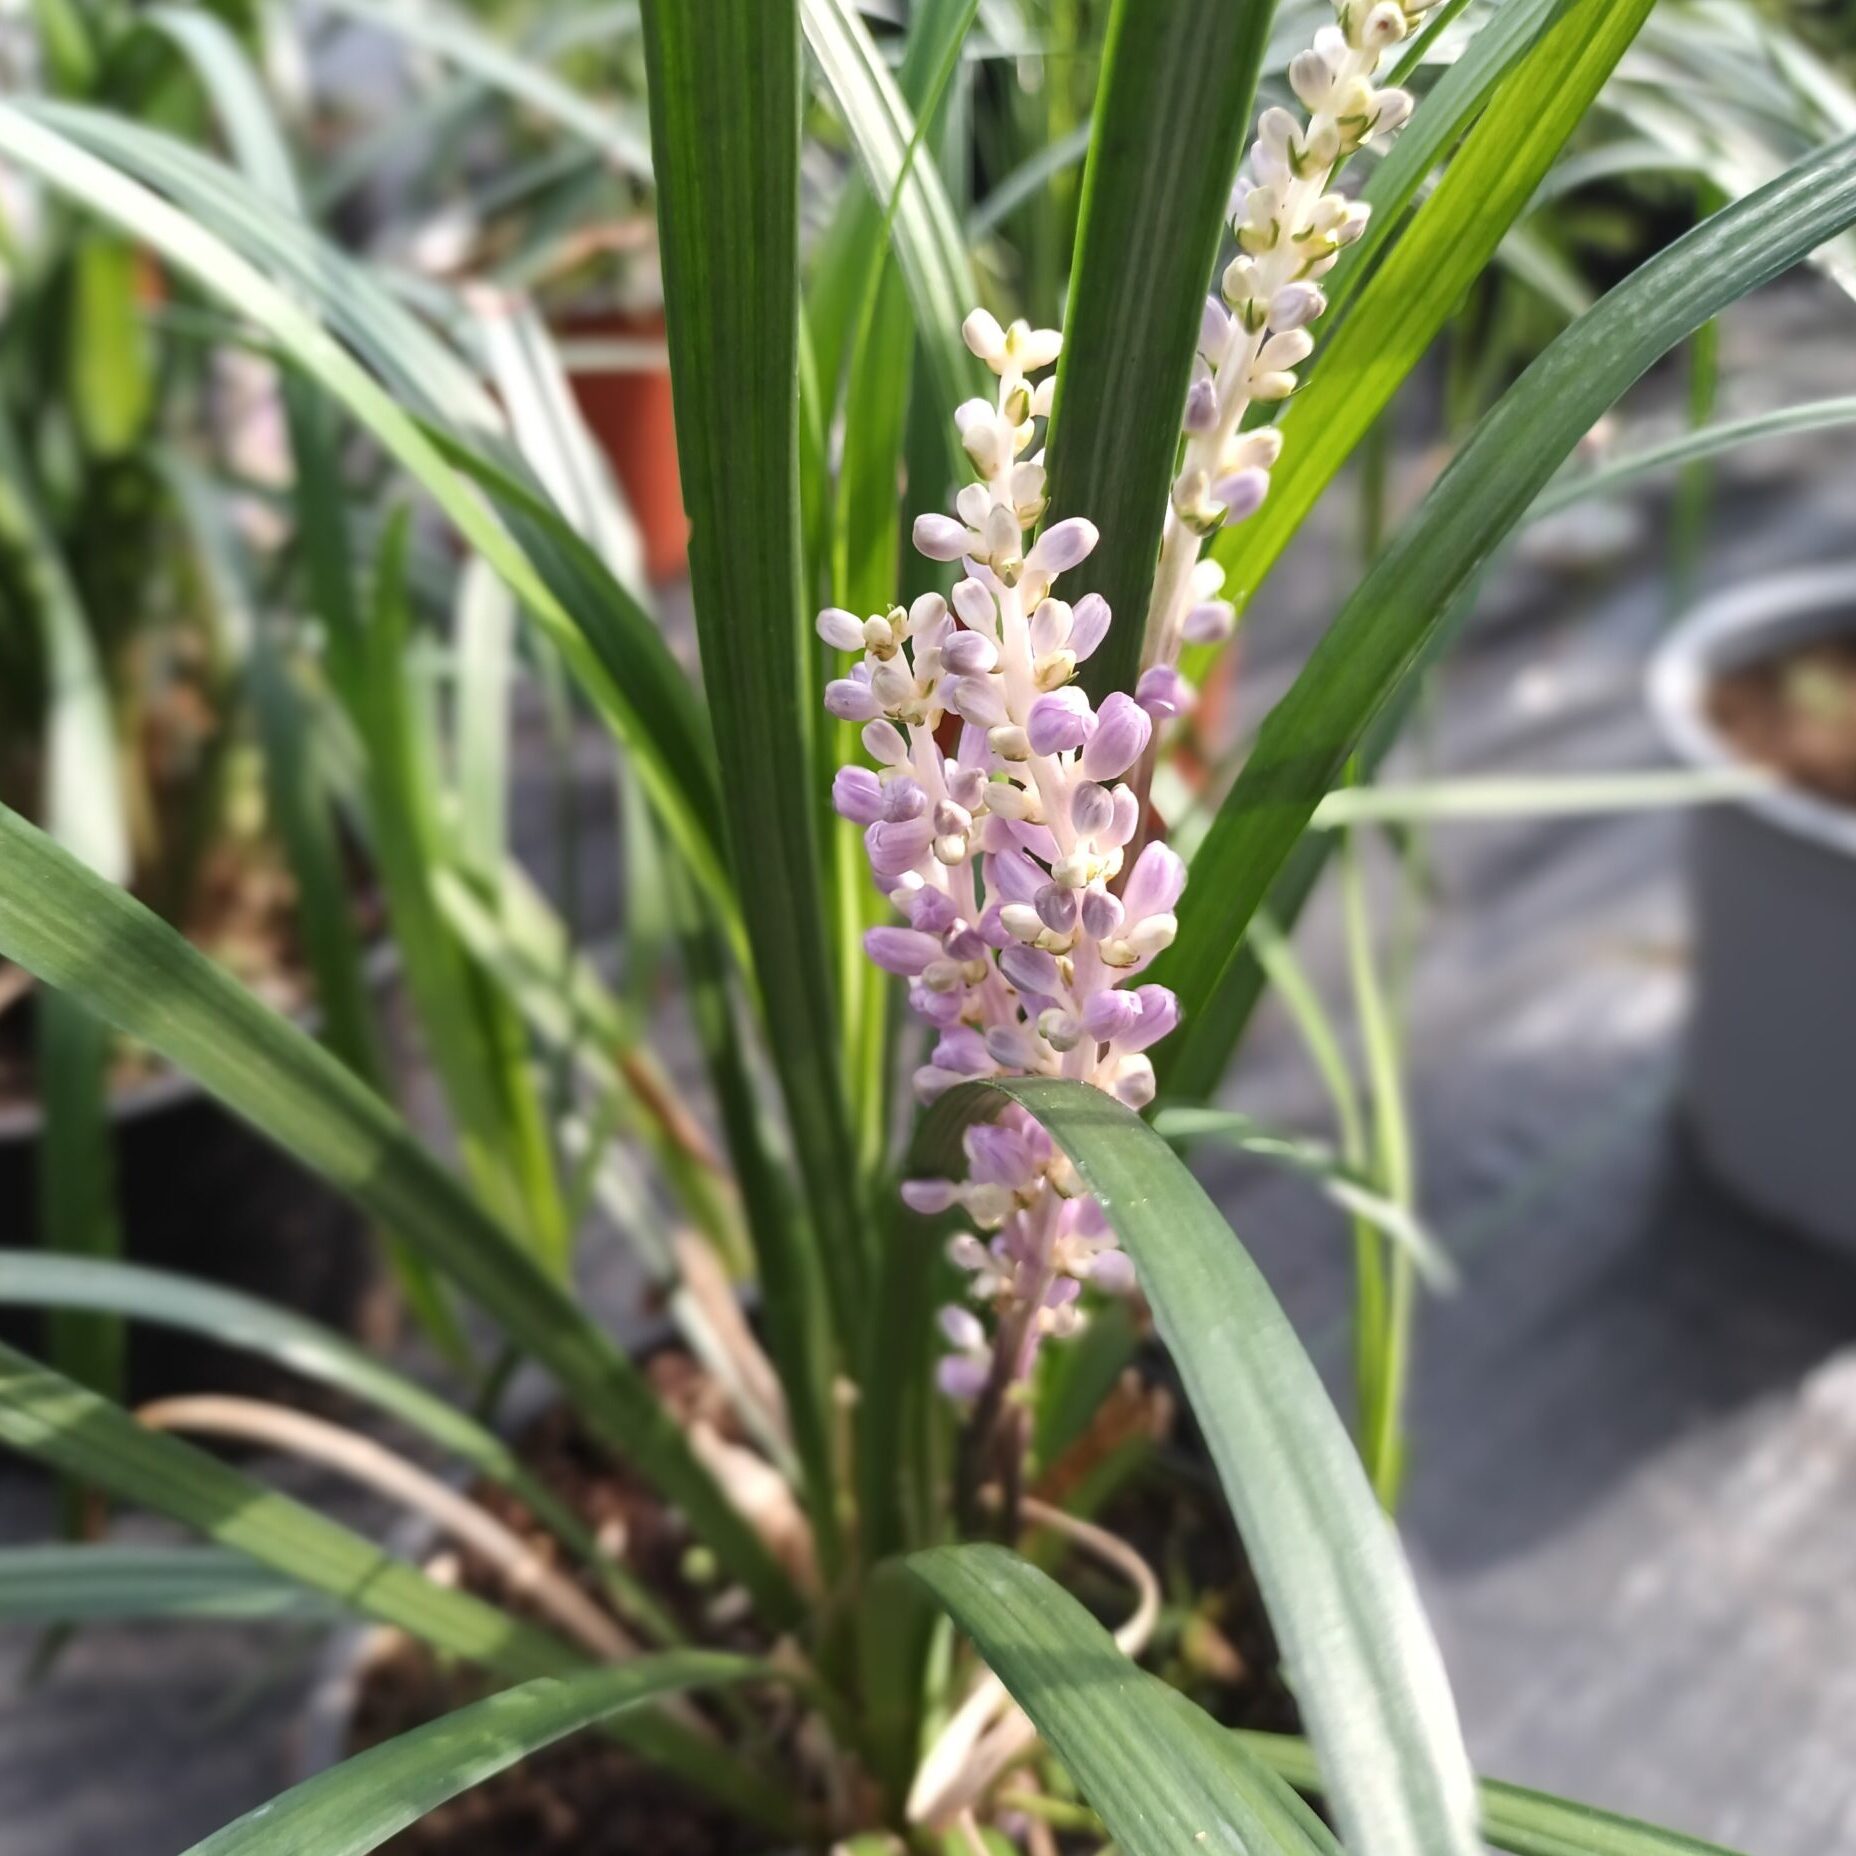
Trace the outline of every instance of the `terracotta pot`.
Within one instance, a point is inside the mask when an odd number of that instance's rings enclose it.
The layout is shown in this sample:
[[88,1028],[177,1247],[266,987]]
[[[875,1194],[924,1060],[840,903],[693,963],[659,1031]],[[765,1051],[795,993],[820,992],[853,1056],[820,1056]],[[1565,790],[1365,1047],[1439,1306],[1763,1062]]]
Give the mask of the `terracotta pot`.
[[638,525],[643,542],[646,573],[655,585],[681,577],[686,567],[689,526],[682,501],[670,376],[661,354],[665,330],[662,314],[649,318],[613,313],[563,319],[556,332],[569,339],[646,344],[661,356],[649,365],[574,369],[570,377],[577,402],[591,432],[611,466]]
[[[1851,1140],[1850,1109],[1856,1098],[1856,810],[1794,787],[1780,787],[1740,801],[1701,808],[1689,822],[1688,879],[1693,927],[1693,994],[1684,1073],[1685,1109],[1704,1163],[1744,1201],[1797,1231],[1856,1255],[1856,1143]],[[1716,677],[1829,635],[1856,635],[1856,566],[1782,575],[1734,590],[1701,606],[1657,654],[1649,674],[1650,703],[1673,750],[1694,766],[1739,765],[1740,756],[1710,720],[1707,697]]]

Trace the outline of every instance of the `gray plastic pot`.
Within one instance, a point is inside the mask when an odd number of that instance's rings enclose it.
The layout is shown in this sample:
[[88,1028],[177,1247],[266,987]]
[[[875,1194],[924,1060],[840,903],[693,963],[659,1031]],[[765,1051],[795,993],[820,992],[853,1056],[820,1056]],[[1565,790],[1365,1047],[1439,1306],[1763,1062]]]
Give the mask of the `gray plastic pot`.
[[[1689,821],[1688,877],[1693,925],[1693,1000],[1685,1067],[1686,1111],[1705,1164],[1746,1203],[1801,1233],[1856,1255],[1856,812],[1793,788],[1777,788],[1739,801],[1700,808]],[[1707,691],[1716,676],[1828,634],[1856,632],[1856,565],[1782,575],[1741,587],[1703,604],[1655,655],[1647,678],[1651,709],[1674,752],[1696,767],[1733,766],[1739,758],[1707,718]]]

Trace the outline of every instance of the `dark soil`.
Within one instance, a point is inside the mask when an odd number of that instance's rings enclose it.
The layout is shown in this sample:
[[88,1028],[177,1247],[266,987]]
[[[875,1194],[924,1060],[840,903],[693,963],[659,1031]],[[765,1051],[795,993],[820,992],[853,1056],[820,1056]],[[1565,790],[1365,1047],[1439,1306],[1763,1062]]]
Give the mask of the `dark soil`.
[[1709,691],[1709,713],[1715,725],[1747,760],[1776,771],[1792,784],[1838,803],[1856,806],[1856,635],[1823,640],[1720,676]]
[[[1107,1402],[1095,1428],[1039,1485],[1046,1497],[1114,1484],[1098,1518],[1135,1545],[1162,1576],[1168,1616],[1147,1662],[1230,1724],[1293,1730],[1296,1714],[1278,1673],[1278,1655],[1214,1478],[1171,1396],[1131,1377]],[[757,1834],[592,1731],[542,1753],[435,1811],[382,1847],[397,1856],[624,1856],[643,1848],[664,1856],[745,1856],[766,1842]],[[519,1446],[530,1467],[610,1542],[624,1542],[624,1558],[700,1643],[740,1650],[765,1650],[733,1609],[687,1576],[692,1540],[683,1524],[561,1407],[554,1407],[524,1433]],[[486,1692],[482,1678],[441,1666],[419,1645],[388,1636],[363,1674],[351,1747],[355,1752],[397,1735]],[[647,1363],[660,1394],[680,1417],[717,1406],[714,1391],[686,1356],[671,1349]],[[1056,1556],[1046,1563],[1110,1622],[1126,1614],[1127,1592],[1087,1561]],[[469,1558],[446,1554],[464,1587],[520,1609],[494,1573]],[[478,1485],[473,1496],[543,1545],[522,1505],[500,1489]],[[763,1728],[777,1746],[790,1741],[790,1724],[768,1719]],[[1138,1436],[1152,1446],[1156,1422],[1164,1432],[1155,1448],[1127,1449]]]

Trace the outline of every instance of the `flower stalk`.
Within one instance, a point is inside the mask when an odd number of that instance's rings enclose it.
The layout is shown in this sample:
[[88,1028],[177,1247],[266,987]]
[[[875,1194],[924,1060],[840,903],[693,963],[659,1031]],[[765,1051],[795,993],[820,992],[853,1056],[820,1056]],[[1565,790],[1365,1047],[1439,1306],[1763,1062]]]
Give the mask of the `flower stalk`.
[[1232,604],[1222,599],[1223,570],[1199,555],[1205,540],[1229,523],[1245,520],[1263,505],[1282,443],[1272,425],[1244,426],[1250,410],[1288,398],[1315,343],[1311,329],[1328,307],[1319,281],[1366,228],[1368,207],[1331,189],[1335,172],[1348,155],[1402,127],[1413,107],[1408,92],[1372,82],[1386,55],[1416,29],[1435,0],[1341,0],[1336,24],[1324,27],[1289,67],[1290,86],[1309,114],[1305,122],[1281,106],[1266,110],[1230,202],[1230,224],[1239,248],[1206,305],[1183,418],[1184,454],[1170,496],[1147,618],[1139,689],[1164,697],[1182,713],[1191,697],[1176,669],[1183,646],[1226,638],[1236,620]]

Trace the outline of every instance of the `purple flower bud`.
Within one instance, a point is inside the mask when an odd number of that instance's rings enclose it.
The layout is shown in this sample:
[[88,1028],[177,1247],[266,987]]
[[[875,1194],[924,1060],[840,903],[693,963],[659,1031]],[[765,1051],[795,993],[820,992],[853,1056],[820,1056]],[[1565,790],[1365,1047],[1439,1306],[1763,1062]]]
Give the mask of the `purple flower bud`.
[[1106,990],[1092,995],[1084,1004],[1079,1018],[1085,1035],[1100,1042],[1111,1042],[1125,1035],[1140,1018],[1139,1003],[1130,995],[1120,991]]
[[1012,832],[1010,821],[999,815],[990,813],[979,821],[980,849],[989,854],[1000,854],[1017,848],[1017,841]]
[[862,939],[866,954],[877,966],[891,973],[907,977],[917,977],[931,962],[943,957],[941,942],[934,936],[915,929],[886,925],[868,930]]
[[1106,1293],[1118,1295],[1129,1293],[1135,1286],[1136,1274],[1132,1259],[1119,1248],[1100,1251],[1090,1260],[1089,1277],[1091,1285]]
[[1136,702],[1157,722],[1173,720],[1185,713],[1191,705],[1191,690],[1178,670],[1168,665],[1154,665],[1142,673],[1137,683],[1135,694]]
[[864,625],[854,614],[841,607],[826,607],[817,615],[816,626],[818,634],[824,642],[838,650],[862,652],[865,646]]
[[1092,939],[1099,941],[1108,939],[1118,932],[1125,918],[1125,910],[1119,898],[1097,885],[1092,885],[1083,892],[1080,908],[1080,916],[1084,932]]
[[879,878],[896,878],[916,869],[928,855],[933,836],[931,823],[924,819],[898,822],[880,821],[868,827],[864,835],[866,850],[873,873]]
[[988,778],[982,768],[966,766],[955,760],[944,761],[943,776],[950,799],[970,813],[976,812],[983,802]]
[[963,1404],[977,1399],[984,1390],[990,1375],[991,1363],[988,1358],[972,1354],[958,1353],[944,1356],[937,1364],[935,1378],[937,1387],[944,1397]]
[[977,927],[964,925],[948,937],[945,944],[948,957],[959,962],[967,962],[985,959],[989,944]]
[[1273,331],[1282,332],[1302,328],[1323,314],[1327,306],[1325,295],[1315,284],[1305,281],[1296,281],[1283,286],[1271,299],[1268,312],[1269,325]]
[[1027,720],[1027,732],[1033,752],[1042,755],[1073,751],[1081,747],[1092,730],[1095,718],[1086,695],[1079,687],[1069,686],[1038,698],[1032,705]]
[[1027,565],[1034,570],[1054,576],[1077,566],[1094,550],[1100,535],[1094,524],[1081,517],[1073,517],[1055,524],[1041,535],[1028,558]]
[[1034,899],[1034,905],[1041,921],[1056,934],[1066,933],[1075,925],[1078,914],[1078,902],[1074,891],[1052,882],[1040,889]]
[[1204,301],[1198,343],[1198,352],[1214,364],[1221,360],[1230,335],[1231,319],[1216,297],[1208,295]]
[[1027,1070],[1037,1061],[1037,1050],[1029,1033],[1023,1024],[994,1026],[986,1032],[984,1042],[986,1051],[993,1060],[1008,1070]]
[[1107,601],[1098,593],[1088,593],[1074,604],[1068,647],[1079,663],[1089,658],[1101,643],[1110,625],[1112,614]]
[[1029,857],[1016,849],[992,853],[986,862],[985,875],[989,891],[1001,902],[1032,903],[1040,888],[1050,879]]
[[1000,903],[992,902],[984,909],[975,927],[975,931],[987,946],[995,950],[1003,949],[1015,944],[1015,938],[1003,923]]
[[982,1124],[968,1129],[962,1139],[973,1181],[979,1184],[996,1184],[1016,1191],[1030,1185],[1036,1176],[1030,1150],[1022,1136],[1007,1126]]
[[908,917],[911,926],[928,934],[943,935],[958,918],[956,905],[951,897],[941,890],[925,884],[912,892],[901,906]]
[[1167,988],[1157,985],[1145,985],[1135,989],[1133,996],[1139,1003],[1141,1014],[1131,1030],[1120,1039],[1121,1048],[1133,1052],[1143,1051],[1166,1036],[1176,1027],[1180,1015],[1176,996]]
[[956,1201],[956,1188],[953,1181],[940,1178],[924,1178],[904,1181],[899,1191],[905,1205],[919,1214],[932,1216],[948,1210]]
[[1173,910],[1182,894],[1186,879],[1186,866],[1175,851],[1161,842],[1153,841],[1143,849],[1123,890],[1122,900],[1129,920],[1137,922],[1148,916]]
[[1009,719],[1003,693],[996,679],[982,676],[953,678],[943,689],[943,701],[965,720],[978,727],[987,728],[1003,724]]
[[[909,990],[910,1009],[924,1021],[940,1029],[948,1029],[959,1023],[963,1006],[963,994],[959,991],[937,992],[917,982]],[[922,1078],[922,1071],[916,1071],[918,1086]],[[935,1066],[923,1066],[931,1071]]]
[[898,766],[907,764],[909,757],[908,745],[900,730],[886,719],[870,722],[860,733],[866,750],[874,759],[887,766]]
[[883,714],[883,706],[866,679],[849,677],[833,680],[826,685],[824,703],[828,712],[839,719],[856,722],[872,722]]
[[984,675],[995,668],[999,659],[998,647],[979,631],[964,631],[949,639],[942,648],[942,663],[950,673],[960,676]]
[[1251,466],[1219,480],[1212,487],[1211,494],[1214,500],[1224,505],[1228,521],[1235,523],[1245,520],[1260,508],[1271,484],[1268,471],[1259,466]]
[[1019,991],[1039,997],[1055,997],[1062,989],[1061,977],[1055,960],[1049,952],[1021,944],[1014,944],[1004,949],[999,956],[999,968]]
[[847,766],[839,769],[834,777],[832,789],[832,805],[839,815],[860,825],[873,825],[883,814],[884,797],[882,787],[873,771],[857,766]]
[[927,809],[927,794],[917,781],[904,776],[892,780],[884,787],[882,816],[889,821],[896,822],[920,818]]
[[1192,644],[1217,643],[1231,634],[1235,618],[1234,608],[1228,601],[1214,600],[1198,604],[1189,609],[1182,624],[1182,636],[1185,642]]
[[1071,804],[1071,819],[1076,832],[1086,838],[1095,836],[1108,826],[1113,814],[1113,802],[1108,789],[1094,782],[1082,782],[1073,792]]
[[1210,377],[1202,377],[1192,382],[1187,395],[1182,423],[1185,432],[1196,435],[1211,431],[1217,422],[1218,408],[1216,389]]
[[947,562],[960,560],[974,544],[975,537],[965,524],[939,513],[926,513],[917,517],[913,529],[913,542],[919,553],[932,560]]
[[1124,784],[1114,787],[1112,795],[1113,815],[1109,829],[1099,837],[1105,846],[1118,847],[1131,841],[1139,825],[1141,803],[1132,788]]
[[1013,841],[1017,846],[1048,866],[1058,861],[1060,853],[1054,836],[1047,826],[1019,821],[1008,821],[1008,828]]
[[1114,691],[1103,701],[1098,716],[1098,726],[1083,751],[1082,766],[1085,777],[1098,782],[1117,778],[1137,761],[1146,748],[1152,732],[1152,722],[1146,712],[1124,692]]
[[972,1026],[960,1025],[946,1031],[934,1047],[930,1060],[935,1066],[965,1077],[980,1075],[988,1071],[990,1066],[986,1042]]

